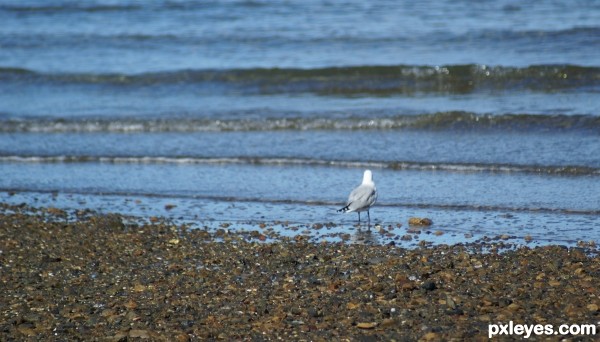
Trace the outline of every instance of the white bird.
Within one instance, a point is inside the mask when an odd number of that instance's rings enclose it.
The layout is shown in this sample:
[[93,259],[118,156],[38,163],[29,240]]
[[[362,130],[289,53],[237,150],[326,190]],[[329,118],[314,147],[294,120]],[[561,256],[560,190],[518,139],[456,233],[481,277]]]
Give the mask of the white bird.
[[370,216],[369,209],[377,201],[377,190],[373,178],[371,170],[365,170],[364,172],[362,184],[355,188],[350,194],[346,206],[338,210],[338,212],[357,212],[358,214],[359,224],[360,222],[360,211],[367,211],[369,225],[370,223]]

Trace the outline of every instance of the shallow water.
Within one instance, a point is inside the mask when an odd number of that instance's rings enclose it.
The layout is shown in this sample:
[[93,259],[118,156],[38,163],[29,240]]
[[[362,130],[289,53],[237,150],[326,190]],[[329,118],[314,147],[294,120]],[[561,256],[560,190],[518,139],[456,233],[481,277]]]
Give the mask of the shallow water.
[[[397,236],[404,236],[410,216],[430,216],[434,225],[421,238],[449,244],[483,236],[510,235],[520,239],[528,235],[541,243],[600,240],[600,54],[600,6],[593,1],[516,4],[512,2],[430,1],[401,4],[387,0],[373,4],[350,0],[342,3],[311,1],[298,3],[250,1],[202,2],[159,1],[148,3],[97,0],[86,2],[53,1],[8,1],[0,5],[0,176],[0,201],[76,209],[85,208],[149,217],[163,216],[200,227],[232,222],[245,229],[254,229],[257,222],[287,221],[310,228],[315,223],[336,222],[328,231],[355,233],[356,214],[336,214],[366,168],[373,169],[380,197],[372,212],[373,223],[394,227]],[[296,233],[274,224],[284,235]],[[382,244],[394,238],[376,237]]]

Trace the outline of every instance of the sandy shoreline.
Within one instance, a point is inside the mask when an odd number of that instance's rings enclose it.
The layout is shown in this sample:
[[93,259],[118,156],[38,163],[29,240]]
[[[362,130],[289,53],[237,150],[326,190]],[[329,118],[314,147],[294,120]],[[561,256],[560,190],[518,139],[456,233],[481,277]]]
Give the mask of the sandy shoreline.
[[[74,221],[47,218],[61,215],[51,210],[29,211],[14,205],[0,215],[0,304],[1,311],[0,332],[3,340],[20,340],[25,338],[70,340],[83,339],[117,340],[140,339],[184,341],[206,339],[245,340],[267,339],[318,340],[372,338],[376,340],[450,340],[487,340],[488,324],[513,322],[523,324],[598,324],[600,320],[600,258],[596,249],[570,248],[561,246],[523,247],[501,253],[483,244],[426,247],[409,250],[392,246],[372,246],[338,243],[309,243],[299,238],[266,243],[243,234],[189,230],[158,221],[153,224],[130,226],[118,215],[89,215]],[[567,336],[576,340],[590,338],[583,336]],[[565,336],[550,336],[558,341]]]

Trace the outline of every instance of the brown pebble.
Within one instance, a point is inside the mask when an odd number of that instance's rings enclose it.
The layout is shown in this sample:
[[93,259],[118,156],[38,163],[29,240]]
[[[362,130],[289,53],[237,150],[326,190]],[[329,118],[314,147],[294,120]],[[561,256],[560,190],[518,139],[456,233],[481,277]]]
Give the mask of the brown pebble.
[[556,280],[552,280],[548,282],[549,285],[553,287],[557,287],[561,285],[561,282]]
[[360,304],[355,303],[351,302],[348,302],[346,306],[347,309],[349,310],[353,310],[361,306],[360,305]]
[[185,342],[190,341],[190,337],[187,335],[183,333],[176,335],[175,340],[179,342]]
[[138,292],[142,292],[146,290],[146,286],[145,286],[141,284],[136,284],[138,285],[135,285],[133,289],[134,289],[134,291]]
[[404,235],[401,238],[402,241],[411,241],[412,239],[412,235],[408,234]]
[[129,331],[129,337],[134,338],[139,338],[146,339],[150,338],[149,332],[146,330],[133,329]]
[[421,340],[426,341],[440,341],[441,339],[440,335],[434,332],[429,332],[422,337]]
[[131,310],[135,309],[137,306],[137,305],[133,300],[129,300],[124,306],[128,309]]
[[357,323],[356,327],[362,329],[373,329],[373,328],[377,327],[378,324],[375,322],[360,322],[362,323]]
[[20,324],[17,328],[18,332],[24,335],[29,336],[35,336],[36,334],[36,333],[32,328],[25,324]]
[[416,234],[420,234],[421,232],[421,228],[413,226],[412,226],[407,229],[407,233]]
[[395,319],[384,319],[379,326],[379,327],[384,329],[391,328],[392,328],[398,325],[399,321],[398,323]]
[[66,212],[64,210],[57,208],[53,207],[49,207],[48,209],[47,207],[47,212],[52,215],[58,216],[62,216],[66,215]]
[[412,217],[410,218],[409,219],[409,225],[424,226],[429,226],[433,224],[433,222],[431,219],[427,218]]
[[520,307],[519,305],[515,303],[510,303],[512,304],[509,304],[507,308],[511,311],[517,311],[521,308]]

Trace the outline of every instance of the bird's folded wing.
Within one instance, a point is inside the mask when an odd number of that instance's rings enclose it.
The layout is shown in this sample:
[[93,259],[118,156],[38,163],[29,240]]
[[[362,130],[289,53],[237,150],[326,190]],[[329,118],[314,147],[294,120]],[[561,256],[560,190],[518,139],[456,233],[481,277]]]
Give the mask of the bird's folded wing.
[[377,196],[376,188],[374,186],[366,185],[361,185],[353,190],[350,195],[348,199],[349,204],[352,209],[358,209],[370,206],[373,204]]

